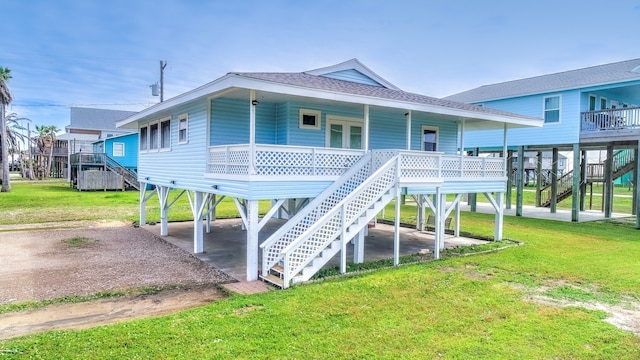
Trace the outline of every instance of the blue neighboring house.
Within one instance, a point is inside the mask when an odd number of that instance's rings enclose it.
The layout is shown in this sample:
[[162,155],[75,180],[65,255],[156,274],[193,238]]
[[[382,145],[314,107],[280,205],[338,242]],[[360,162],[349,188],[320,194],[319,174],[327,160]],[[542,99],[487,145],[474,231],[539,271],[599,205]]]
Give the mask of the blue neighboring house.
[[[506,163],[503,158],[461,156],[458,152],[463,134],[469,129],[504,129],[541,125],[541,119],[402,91],[355,59],[328,67],[294,73],[233,72],[202,86],[149,108],[118,122],[119,127],[137,130],[139,134],[138,179],[141,183],[140,223],[145,223],[145,202],[151,198],[150,190],[159,197],[161,213],[161,235],[168,235],[167,215],[170,208],[169,189],[178,189],[190,199],[194,221],[194,253],[202,252],[204,226],[201,219],[214,217],[215,206],[222,197],[233,197],[241,214],[247,238],[247,280],[262,278],[285,288],[295,282],[307,280],[331,258],[340,253],[341,270],[345,272],[347,244],[353,243],[355,263],[362,261],[367,224],[390,202],[404,194],[417,199],[419,226],[424,226],[424,210],[431,207],[436,219],[436,258],[443,245],[445,219],[459,205],[462,194],[483,193],[496,205],[495,239],[502,238],[502,205],[507,179],[505,175]],[[264,241],[259,242],[260,228],[273,217],[289,220]],[[259,200],[270,200],[272,206],[262,218],[257,217]],[[394,259],[398,261],[399,232],[397,220]],[[447,200],[447,194],[454,194],[452,202]]]
[[138,133],[131,133],[127,134],[113,136],[101,139],[93,143],[93,153],[103,153],[115,160],[117,163],[135,173],[137,173],[138,159]]
[[[613,63],[483,86],[449,96],[445,99],[532,116],[544,118],[544,126],[537,128],[508,130],[507,142],[509,147],[516,147],[521,155],[525,151],[552,151],[556,157],[553,163],[557,163],[557,151],[573,151],[573,169],[562,176],[556,176],[548,187],[538,186],[538,206],[551,206],[551,211],[555,211],[555,203],[571,196],[573,208],[572,220],[579,221],[579,211],[584,210],[588,184],[602,181],[605,185],[604,213],[606,217],[610,217],[613,204],[613,181],[631,172],[630,179],[637,178],[639,168],[637,151],[640,134],[640,58]],[[465,138],[465,146],[471,149],[475,148],[481,151],[494,151],[501,146],[503,137],[500,131],[469,132]],[[606,161],[602,163],[590,163],[587,151],[606,151]],[[638,206],[639,190],[634,181],[634,213],[639,215]],[[636,222],[640,228],[640,217]],[[520,203],[518,210],[522,213]]]

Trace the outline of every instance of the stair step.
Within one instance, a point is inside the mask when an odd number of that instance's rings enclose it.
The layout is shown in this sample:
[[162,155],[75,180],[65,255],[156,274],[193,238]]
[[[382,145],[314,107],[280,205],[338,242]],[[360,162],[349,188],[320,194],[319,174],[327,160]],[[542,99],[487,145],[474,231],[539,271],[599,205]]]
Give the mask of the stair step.
[[284,268],[280,264],[276,264],[269,270],[274,273],[273,275],[280,277],[281,279],[284,273]]
[[284,288],[284,284],[283,279],[271,274],[270,274],[266,276],[262,276],[261,274],[260,278],[264,281],[272,284],[281,288]]

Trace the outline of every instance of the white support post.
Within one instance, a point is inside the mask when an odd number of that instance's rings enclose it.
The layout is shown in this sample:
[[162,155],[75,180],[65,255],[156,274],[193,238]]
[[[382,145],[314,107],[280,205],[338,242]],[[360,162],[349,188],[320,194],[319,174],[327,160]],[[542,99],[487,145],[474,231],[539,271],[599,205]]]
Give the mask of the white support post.
[[435,231],[434,254],[434,259],[439,259],[440,255],[440,230],[439,232],[440,223],[439,219],[441,218],[442,208],[442,204],[440,203],[441,199],[440,193],[441,191],[440,187],[436,187],[436,193],[434,199],[435,204],[433,204],[435,208],[434,210],[436,220],[435,223]]
[[406,114],[406,150],[411,150],[411,137],[412,117],[412,112],[410,109]]
[[193,214],[194,248],[194,253],[203,253],[203,232],[202,219],[203,199],[203,192],[195,191],[194,193],[192,210]]
[[146,193],[146,183],[140,182],[140,190],[139,197],[140,195],[139,204],[139,225],[141,226],[145,224],[146,222],[146,197],[145,199]]
[[211,232],[211,210],[212,212],[211,206],[213,201],[215,201],[215,195],[213,195],[206,203],[206,211],[205,226],[205,230],[207,234]]
[[461,215],[460,208],[460,201],[462,200],[458,200],[455,206],[455,216],[454,235],[455,237],[459,237],[460,235],[460,213]]
[[250,92],[250,125],[249,129],[250,133],[249,140],[249,175],[256,175],[255,162],[255,147],[256,125],[256,107],[258,104],[256,97],[255,90],[251,89]]
[[356,263],[362,263],[364,260],[364,239],[365,235],[366,227],[359,231],[358,233],[354,238],[354,246],[353,257],[354,255],[353,262]]
[[465,124],[465,119],[462,119],[462,121],[460,127],[460,150],[459,152],[460,156],[464,156],[464,142]]
[[247,256],[246,269],[247,281],[253,281],[258,279],[258,275],[259,241],[258,236],[259,232],[258,225],[258,200],[246,200],[247,221]]
[[401,197],[401,187],[397,185],[396,192],[395,214],[394,219],[394,266],[399,265],[399,243],[400,223],[400,219]]
[[444,249],[445,241],[445,222],[448,215],[448,210],[446,206],[446,194],[440,193],[440,216],[438,220],[439,221],[437,225],[437,230],[439,234],[440,241],[440,245],[441,249]]
[[503,236],[503,223],[504,215],[503,217],[504,212],[503,205],[504,193],[499,191],[496,195],[496,203],[495,226],[494,233],[494,241],[501,241]]
[[160,217],[161,227],[160,236],[168,236],[168,201],[169,187],[163,186],[157,186],[160,205]]
[[346,206],[342,205],[341,210],[341,233],[340,237],[341,241],[341,246],[340,269],[340,273],[345,275],[346,271],[346,262],[347,246],[348,240],[346,237],[346,231],[345,220],[346,218],[345,207]]
[[363,150],[368,151],[369,149],[369,130],[370,124],[369,109],[369,105],[365,103],[364,108],[364,126],[363,131],[364,133]]

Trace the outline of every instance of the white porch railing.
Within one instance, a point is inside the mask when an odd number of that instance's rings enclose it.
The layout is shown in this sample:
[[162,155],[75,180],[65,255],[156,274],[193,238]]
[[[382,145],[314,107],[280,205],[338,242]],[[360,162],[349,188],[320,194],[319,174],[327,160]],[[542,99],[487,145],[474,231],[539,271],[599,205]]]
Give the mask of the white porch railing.
[[582,112],[581,115],[581,131],[585,132],[615,130],[630,129],[636,129],[640,128],[640,107],[631,107],[627,108],[608,109]]
[[[362,150],[357,150],[271,145],[255,145],[255,171],[250,174],[251,147],[247,144],[237,145],[217,146],[209,147],[207,171],[206,175],[210,177],[241,178],[245,180],[248,174],[264,177],[303,179],[309,177],[339,177],[366,153]],[[443,179],[458,178],[471,179],[494,178],[506,176],[503,158],[461,156],[430,152],[398,150],[374,150],[372,160],[374,169],[378,168],[390,158],[399,154],[401,158],[400,176],[402,181],[439,178]]]
[[[211,177],[244,175],[246,180],[246,175],[301,178],[306,177],[333,177],[340,176],[364,155],[366,151],[360,150],[338,149],[274,145],[254,145],[255,155],[251,157],[250,144],[215,146],[209,148],[208,156],[207,175]],[[254,164],[252,172],[250,164],[252,159]]]

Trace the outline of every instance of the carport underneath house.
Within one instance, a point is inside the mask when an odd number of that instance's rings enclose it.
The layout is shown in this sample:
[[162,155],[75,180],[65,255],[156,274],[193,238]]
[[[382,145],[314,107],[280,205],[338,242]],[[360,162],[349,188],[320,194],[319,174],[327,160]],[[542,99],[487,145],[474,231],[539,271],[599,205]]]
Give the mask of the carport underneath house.
[[[193,254],[201,260],[208,263],[240,281],[246,281],[246,234],[242,227],[242,220],[237,218],[218,219],[202,225],[209,230],[204,232],[203,249],[202,253],[193,253],[193,222],[170,222],[171,234],[160,236],[161,226],[146,224],[143,228],[185,251]],[[372,261],[391,258],[393,254],[393,248],[394,226],[382,223],[371,223],[364,241],[364,261]],[[421,253],[432,253],[434,247],[435,237],[433,231],[421,231],[411,228],[401,227],[400,232],[400,247],[399,252],[400,256]],[[445,248],[482,244],[486,241],[447,234],[445,238]],[[259,240],[260,244],[277,230],[286,220],[272,219],[261,230]],[[352,243],[347,248],[347,257],[351,263],[358,263],[356,245]],[[339,266],[341,256],[336,256],[324,266],[333,267]]]

